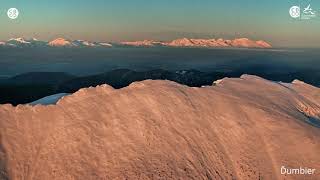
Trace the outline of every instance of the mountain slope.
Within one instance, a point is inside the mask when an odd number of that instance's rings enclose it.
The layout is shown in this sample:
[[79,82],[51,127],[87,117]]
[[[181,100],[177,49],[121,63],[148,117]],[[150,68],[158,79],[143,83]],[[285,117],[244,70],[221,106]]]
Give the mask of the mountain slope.
[[291,84],[284,84],[268,81],[255,76],[244,75],[240,78],[222,79],[217,85],[203,88],[192,88],[168,81],[145,81],[133,83],[128,87],[116,90],[107,85],[81,90],[62,99],[55,106],[18,106],[4,105],[0,106],[0,161],[1,175],[13,179],[174,179],[283,179],[320,178],[319,172],[312,176],[280,176],[280,166],[296,168],[303,167],[319,169],[320,130],[315,125],[309,122],[310,117],[319,122],[320,114],[319,89],[297,81]]
[[63,93],[59,93],[61,94],[56,94],[45,97],[33,102],[29,103],[31,105],[48,105],[55,104],[59,101],[58,100],[67,95],[69,94]]

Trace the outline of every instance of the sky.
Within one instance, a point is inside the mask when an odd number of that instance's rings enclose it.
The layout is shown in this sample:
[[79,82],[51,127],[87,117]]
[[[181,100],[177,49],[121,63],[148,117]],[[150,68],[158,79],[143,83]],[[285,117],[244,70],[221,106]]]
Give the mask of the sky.
[[[58,37],[62,37],[70,39],[84,39],[94,41],[106,41],[113,42],[149,39],[160,40],[170,40],[183,37],[194,38],[220,38],[231,39],[239,37],[246,37],[256,40],[265,40],[278,47],[320,47],[320,14],[316,17],[309,20],[300,20],[290,17],[289,10],[291,6],[301,4],[305,6],[310,3],[313,10],[320,13],[320,0],[266,0],[262,1],[252,0],[134,0],[53,0],[0,0],[0,40],[5,40],[14,37],[36,38],[46,40],[51,40]],[[18,19],[12,20],[7,17],[7,10],[12,7],[17,8],[20,13]]]

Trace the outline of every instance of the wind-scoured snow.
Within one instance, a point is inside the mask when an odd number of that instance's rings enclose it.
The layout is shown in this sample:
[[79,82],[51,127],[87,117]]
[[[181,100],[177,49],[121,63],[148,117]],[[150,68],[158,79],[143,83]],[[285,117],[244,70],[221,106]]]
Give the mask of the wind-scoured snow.
[[[256,179],[320,179],[320,158],[319,154],[320,144],[320,129],[310,122],[310,118],[318,123],[320,116],[320,89],[297,81],[285,84],[270,81],[254,76],[244,75],[239,78],[224,78],[216,85],[199,88],[189,87],[169,81],[149,80],[133,83],[128,87],[116,90],[107,85],[83,89],[58,101],[56,105],[48,106],[40,106],[20,105],[16,107],[9,105],[0,105],[0,175],[12,179],[117,179],[231,179],[247,180]],[[281,175],[281,166],[296,168],[305,167],[317,169],[314,175]]]

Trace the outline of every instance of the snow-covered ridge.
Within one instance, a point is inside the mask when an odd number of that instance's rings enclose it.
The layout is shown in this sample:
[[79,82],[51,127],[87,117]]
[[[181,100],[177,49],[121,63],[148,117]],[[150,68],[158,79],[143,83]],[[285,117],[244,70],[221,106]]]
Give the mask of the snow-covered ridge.
[[147,47],[158,46],[179,47],[225,47],[256,48],[271,48],[272,46],[268,43],[264,41],[260,40],[258,41],[254,41],[247,38],[241,38],[232,40],[216,39],[195,39],[181,38],[183,39],[178,39],[168,42],[163,42],[150,40],[138,41],[126,42],[122,42],[122,44],[132,46],[143,46]]
[[162,45],[162,42],[158,41],[150,40],[145,40],[141,41],[137,41],[121,42],[120,44],[129,46],[144,47],[150,47],[158,45]]
[[28,44],[32,43],[28,41],[23,38],[12,38],[7,41],[9,42],[15,42],[24,44]]
[[36,38],[32,38],[28,39],[24,38],[12,38],[8,40],[0,42],[0,46],[15,47],[110,47],[114,46],[110,43],[104,42],[94,42],[83,40],[71,40],[63,38],[57,38],[53,40],[48,42],[46,41],[39,40]]
[[103,42],[94,42],[83,40],[70,40],[62,38],[58,38],[49,42],[48,43],[49,46],[56,47],[112,47],[112,44]]
[[[320,169],[319,161],[320,133],[317,123],[320,119],[320,89],[301,83],[290,83],[286,86],[254,76],[245,75],[240,78],[225,78],[218,85],[201,88],[188,87],[170,81],[152,80],[136,82],[125,88],[116,90],[107,85],[84,89],[63,98],[54,106],[39,106],[22,105],[15,107],[8,105],[0,105],[0,168],[2,175],[7,175],[6,179],[138,179],[201,179],[281,179],[280,167],[284,165],[293,168],[305,167]],[[301,179],[304,175],[285,177],[289,179]],[[317,171],[312,177],[319,180],[320,175]],[[18,167],[27,167],[28,171],[22,170]]]
[[110,43],[105,42],[102,42],[98,43],[99,45],[108,47],[112,47],[113,45]]

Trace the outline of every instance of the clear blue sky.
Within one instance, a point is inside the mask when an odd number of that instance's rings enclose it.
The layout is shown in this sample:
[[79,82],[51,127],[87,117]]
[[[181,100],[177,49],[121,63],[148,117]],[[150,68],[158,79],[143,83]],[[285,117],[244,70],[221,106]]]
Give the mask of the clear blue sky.
[[[247,37],[254,39],[261,39],[266,40],[277,46],[283,46],[320,47],[320,16],[311,20],[298,21],[291,18],[288,13],[290,6],[299,4],[299,0],[266,0],[262,1],[252,0],[135,0],[16,0],[1,0],[0,9],[0,39],[5,40],[11,37],[36,37],[40,39],[48,40],[60,36],[72,39],[86,39],[94,41],[114,41],[147,39],[166,40],[183,37],[191,37],[195,38],[202,37],[220,37],[224,38]],[[15,7],[20,10],[20,17],[16,20],[9,20],[6,14],[7,8]],[[313,9],[320,12],[320,0],[305,0],[311,2]]]

